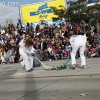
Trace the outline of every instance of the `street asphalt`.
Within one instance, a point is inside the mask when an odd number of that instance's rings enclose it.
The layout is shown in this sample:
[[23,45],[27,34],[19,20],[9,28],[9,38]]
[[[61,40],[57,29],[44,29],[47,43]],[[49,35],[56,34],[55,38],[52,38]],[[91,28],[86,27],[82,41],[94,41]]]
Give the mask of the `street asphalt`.
[[[77,59],[77,64],[75,70],[72,70],[71,65],[71,61],[69,61],[66,65],[67,68],[62,70],[45,70],[42,65],[39,67],[35,67],[33,71],[31,72],[26,72],[24,68],[23,69],[19,63],[11,64],[0,64],[0,100],[100,100],[100,59],[99,57],[97,58],[87,58],[86,60],[87,64],[87,68],[85,69],[81,68],[80,63],[80,59]],[[45,65],[55,67],[63,65],[67,60],[54,60],[50,61],[42,61]]]

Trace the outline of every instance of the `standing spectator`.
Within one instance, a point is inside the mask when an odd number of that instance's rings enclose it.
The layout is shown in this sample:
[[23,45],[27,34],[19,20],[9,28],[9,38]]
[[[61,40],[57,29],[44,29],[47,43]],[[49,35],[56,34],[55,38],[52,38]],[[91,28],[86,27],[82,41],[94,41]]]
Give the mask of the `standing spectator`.
[[40,29],[38,23],[36,26],[36,34]]
[[1,34],[5,34],[5,31],[2,27],[1,32]]
[[11,24],[8,24],[8,33],[11,34],[12,34],[11,29]]
[[32,22],[30,25],[30,31],[33,32],[34,31],[33,24]]
[[0,44],[3,45],[4,43],[3,39],[0,37]]
[[42,21],[40,25],[40,30],[43,30],[44,29],[44,25]]
[[29,33],[30,31],[30,25],[31,24],[27,23],[26,28],[26,32]]
[[46,39],[42,39],[41,46],[41,50],[43,51],[47,49],[47,44],[45,40]]

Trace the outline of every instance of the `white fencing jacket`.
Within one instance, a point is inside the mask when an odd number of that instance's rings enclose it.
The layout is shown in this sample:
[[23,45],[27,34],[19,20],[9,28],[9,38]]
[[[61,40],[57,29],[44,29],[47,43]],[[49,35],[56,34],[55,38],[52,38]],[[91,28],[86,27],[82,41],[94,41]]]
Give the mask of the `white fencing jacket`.
[[71,40],[69,40],[72,47],[73,47],[74,44],[78,44],[82,43],[86,44],[87,39],[86,36],[87,35],[74,35],[69,39]]

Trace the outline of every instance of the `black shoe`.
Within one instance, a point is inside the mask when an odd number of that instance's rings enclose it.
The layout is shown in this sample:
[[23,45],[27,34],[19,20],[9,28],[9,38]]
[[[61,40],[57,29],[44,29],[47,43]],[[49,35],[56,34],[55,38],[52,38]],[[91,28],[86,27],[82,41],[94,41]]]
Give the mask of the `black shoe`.
[[31,68],[31,71],[33,71],[33,68]]
[[31,72],[33,70],[28,70],[25,72]]
[[84,66],[81,68],[86,69],[87,68],[86,65],[82,65]]
[[76,67],[72,67],[73,71],[75,68]]
[[75,65],[72,65],[72,69],[74,70],[75,69]]

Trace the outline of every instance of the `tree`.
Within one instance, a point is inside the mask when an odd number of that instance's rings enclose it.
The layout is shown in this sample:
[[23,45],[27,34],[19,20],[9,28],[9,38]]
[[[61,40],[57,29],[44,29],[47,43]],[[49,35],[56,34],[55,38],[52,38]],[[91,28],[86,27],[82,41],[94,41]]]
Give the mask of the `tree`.
[[90,20],[93,19],[93,18],[97,20],[97,22],[99,22],[100,24],[100,4],[97,4],[93,6],[87,6],[87,0],[79,0],[75,1],[72,1],[68,2],[69,7],[68,5],[67,9],[62,6],[60,6],[60,9],[54,8],[56,7],[51,7],[53,10],[55,15],[59,16],[55,18],[51,18],[53,19],[57,19],[55,20],[59,19],[66,18],[70,20],[71,22],[76,23],[78,22],[79,24],[81,21],[82,20],[88,20],[86,19]]
[[95,4],[97,5],[87,7],[87,12],[88,10],[87,16],[88,14],[89,19],[93,19],[97,21],[99,24],[100,22],[100,4]]
[[53,21],[62,20],[64,18],[66,18],[66,12],[67,14],[66,8],[60,5],[59,8],[59,9],[55,7],[51,7],[53,10],[55,16],[56,14],[56,17],[52,17]]

